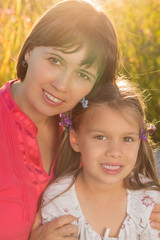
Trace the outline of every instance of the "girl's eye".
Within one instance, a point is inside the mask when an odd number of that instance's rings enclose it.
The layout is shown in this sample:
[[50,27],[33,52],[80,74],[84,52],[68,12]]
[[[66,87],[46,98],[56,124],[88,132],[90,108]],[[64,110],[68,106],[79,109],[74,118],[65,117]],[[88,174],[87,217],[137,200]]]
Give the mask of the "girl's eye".
[[49,59],[51,63],[58,65],[62,64],[61,63],[59,59],[54,57],[52,57]]
[[123,137],[122,141],[125,142],[133,142],[134,141],[132,137]]
[[86,80],[90,80],[90,78],[85,74],[81,72],[79,72],[78,75],[79,76],[84,79]]
[[101,140],[106,140],[106,137],[102,135],[99,135],[95,137],[96,139]]

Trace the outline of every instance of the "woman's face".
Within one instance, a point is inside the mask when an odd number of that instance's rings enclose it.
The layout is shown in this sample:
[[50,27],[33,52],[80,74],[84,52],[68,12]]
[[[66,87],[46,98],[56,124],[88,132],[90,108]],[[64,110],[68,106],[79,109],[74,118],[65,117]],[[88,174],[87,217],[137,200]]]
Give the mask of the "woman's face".
[[78,51],[73,53],[65,53],[60,50],[56,48],[50,47],[35,47],[30,51],[26,53],[25,58],[28,64],[28,67],[25,79],[21,84],[22,94],[23,92],[23,98],[20,99],[23,101],[23,107],[27,106],[26,107],[31,113],[31,109],[35,113],[43,115],[48,116],[56,115],[70,110],[85,96],[90,92],[94,85],[96,81],[97,77],[97,71],[96,67],[92,66],[89,68],[83,65],[81,67],[81,61],[85,58],[86,48],[84,47]]

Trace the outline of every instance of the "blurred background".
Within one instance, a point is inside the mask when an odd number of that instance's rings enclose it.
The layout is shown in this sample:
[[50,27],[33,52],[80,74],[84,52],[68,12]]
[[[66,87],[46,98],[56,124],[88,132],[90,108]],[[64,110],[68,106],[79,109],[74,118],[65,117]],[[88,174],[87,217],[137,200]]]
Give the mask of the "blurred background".
[[[146,90],[145,95],[147,100],[148,112],[148,117],[150,121],[155,121],[157,129],[153,137],[156,143],[160,142],[160,115],[160,0],[110,0],[112,1],[104,0],[93,1],[94,3],[103,7],[103,8],[111,19],[116,29],[118,38],[120,58],[118,72],[124,74],[129,77],[131,81],[138,83],[142,90]],[[0,87],[8,80],[16,78],[15,68],[17,56],[21,46],[33,24],[44,11],[57,2],[60,2],[57,0],[0,0]],[[157,158],[160,158],[160,153],[157,153]]]

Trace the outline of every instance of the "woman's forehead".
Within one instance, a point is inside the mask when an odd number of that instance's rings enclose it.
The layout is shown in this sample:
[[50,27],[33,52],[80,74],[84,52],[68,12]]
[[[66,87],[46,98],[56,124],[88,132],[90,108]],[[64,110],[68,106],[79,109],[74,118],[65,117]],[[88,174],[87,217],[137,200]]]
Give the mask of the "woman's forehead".
[[97,70],[95,71],[98,71],[102,65],[103,60],[103,57],[100,51],[99,50],[99,55],[97,55],[97,50],[94,49],[96,48],[91,48],[90,46],[90,42],[88,41],[81,43],[76,43],[76,42],[69,46],[65,45],[61,47],[55,47],[55,49],[59,50],[63,53],[68,54],[76,53],[79,54],[79,52],[83,52],[83,56],[82,56],[80,65],[83,66],[84,64],[86,68],[93,68]]

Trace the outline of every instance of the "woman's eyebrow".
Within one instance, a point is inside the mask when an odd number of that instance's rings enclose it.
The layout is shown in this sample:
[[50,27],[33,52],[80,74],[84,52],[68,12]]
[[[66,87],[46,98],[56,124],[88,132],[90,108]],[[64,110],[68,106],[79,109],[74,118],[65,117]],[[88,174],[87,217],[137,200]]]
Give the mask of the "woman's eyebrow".
[[84,69],[82,69],[80,70],[91,76],[95,79],[98,78],[90,72]]
[[[50,51],[47,51],[46,53],[57,57],[60,58],[64,63],[65,61],[65,59],[61,56]],[[80,70],[91,76],[96,80],[97,78],[95,75],[83,68],[83,69]]]
[[52,52],[45,52],[48,54],[55,56],[59,58],[64,62],[65,62],[64,58],[61,56]]

